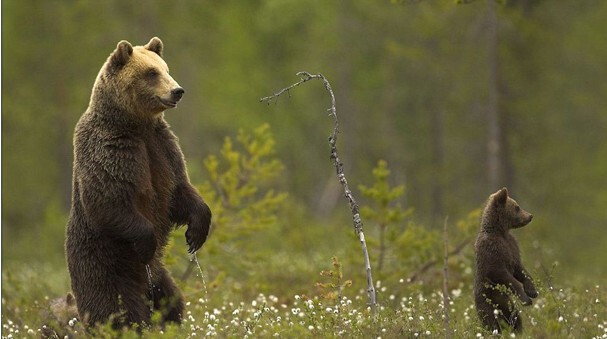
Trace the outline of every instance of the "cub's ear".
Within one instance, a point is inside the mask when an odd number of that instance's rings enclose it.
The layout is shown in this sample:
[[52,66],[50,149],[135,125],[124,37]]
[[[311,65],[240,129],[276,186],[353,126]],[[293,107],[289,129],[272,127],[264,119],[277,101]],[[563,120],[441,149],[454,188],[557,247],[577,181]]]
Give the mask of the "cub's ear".
[[162,57],[163,45],[162,41],[157,37],[153,37],[144,47],[149,50],[156,53],[157,54]]
[[506,187],[503,188],[495,193],[495,200],[497,204],[504,205],[506,202],[508,198],[508,191]]
[[75,299],[72,293],[70,292],[68,292],[66,296],[66,304],[72,306],[70,305],[75,305]]
[[121,40],[114,51],[111,55],[109,60],[108,67],[110,71],[115,71],[119,70],[128,63],[131,57],[133,52],[133,48],[131,44],[125,40]]

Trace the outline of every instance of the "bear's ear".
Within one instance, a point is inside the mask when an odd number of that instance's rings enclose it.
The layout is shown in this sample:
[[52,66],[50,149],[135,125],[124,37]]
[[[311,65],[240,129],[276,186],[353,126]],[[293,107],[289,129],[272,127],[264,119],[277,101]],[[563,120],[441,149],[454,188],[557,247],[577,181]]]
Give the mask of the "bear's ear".
[[121,40],[118,44],[116,48],[110,57],[109,64],[109,71],[115,71],[120,69],[127,64],[131,57],[133,52],[133,48],[131,44],[125,40]]
[[149,50],[156,53],[157,54],[162,57],[163,45],[162,41],[157,37],[153,37],[144,47]]
[[500,205],[504,205],[507,201],[508,197],[508,191],[506,187],[503,188],[495,193],[495,199],[496,203]]

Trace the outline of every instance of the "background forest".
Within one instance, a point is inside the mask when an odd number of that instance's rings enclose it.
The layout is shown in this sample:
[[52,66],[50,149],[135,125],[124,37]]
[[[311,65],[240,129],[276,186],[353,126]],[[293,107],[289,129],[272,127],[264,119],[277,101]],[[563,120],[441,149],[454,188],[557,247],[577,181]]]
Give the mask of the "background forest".
[[[259,298],[259,294],[278,296],[263,305],[297,305],[300,295],[335,301],[344,294],[364,309],[366,285],[359,244],[352,230],[351,217],[329,157],[327,138],[333,125],[325,112],[331,103],[320,83],[307,83],[268,105],[258,100],[298,80],[296,72],[322,73],[331,83],[336,96],[341,132],[338,145],[348,180],[361,205],[375,278],[389,290],[378,298],[385,304],[413,293],[430,293],[441,284],[440,263],[425,271],[423,265],[442,258],[442,225],[448,216],[450,246],[453,250],[451,284],[470,300],[472,250],[470,245],[478,226],[479,209],[489,194],[506,185],[515,199],[536,217],[528,227],[516,231],[527,266],[548,290],[569,287],[573,293],[590,289],[604,296],[605,286],[596,286],[607,277],[607,137],[607,2],[587,0],[569,1],[528,0],[486,1],[385,1],[267,0],[245,1],[62,1],[4,0],[2,10],[2,321],[37,314],[43,301],[63,294],[70,288],[63,250],[64,230],[70,205],[73,127],[88,103],[92,84],[103,62],[122,38],[140,46],[156,35],[162,39],[171,74],[187,92],[178,108],[165,112],[186,156],[191,180],[214,209],[214,233],[197,255],[207,282],[195,276],[187,257],[183,232],[176,232],[167,261],[189,298],[214,301],[218,304]],[[558,327],[563,309],[554,305],[555,333],[573,334]],[[586,311],[607,320],[603,305]],[[376,333],[375,328],[351,334]]]

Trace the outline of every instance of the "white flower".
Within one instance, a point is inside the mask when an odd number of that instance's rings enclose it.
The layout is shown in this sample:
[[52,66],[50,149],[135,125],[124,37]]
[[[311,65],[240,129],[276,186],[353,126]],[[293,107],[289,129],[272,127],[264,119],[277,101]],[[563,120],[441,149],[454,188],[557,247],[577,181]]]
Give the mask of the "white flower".
[[309,325],[308,328],[308,330],[312,331],[313,329],[314,331],[314,326],[313,325]]
[[565,319],[561,316],[559,316],[558,321],[559,322],[563,322],[564,320]]

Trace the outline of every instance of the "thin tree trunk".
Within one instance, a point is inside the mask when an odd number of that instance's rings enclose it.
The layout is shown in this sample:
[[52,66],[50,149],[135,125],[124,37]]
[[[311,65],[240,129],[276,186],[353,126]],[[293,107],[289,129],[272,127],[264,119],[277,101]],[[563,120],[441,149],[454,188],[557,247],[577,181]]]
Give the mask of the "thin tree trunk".
[[445,339],[451,339],[453,336],[450,324],[449,315],[450,306],[449,302],[448,279],[448,260],[449,256],[448,245],[448,219],[449,218],[445,217],[443,228],[443,287],[443,297],[444,315],[444,319]]
[[386,252],[385,237],[386,225],[381,223],[380,228],[380,249],[379,254],[378,269],[377,267],[378,274],[381,274],[382,269],[384,264],[385,250]]
[[487,142],[487,177],[489,190],[493,190],[501,184],[502,180],[502,171],[503,167],[501,154],[502,150],[502,132],[500,124],[499,95],[499,68],[498,33],[498,23],[495,0],[487,0],[487,51],[488,73],[488,99],[486,111],[488,137]]
[[432,158],[434,177],[432,183],[432,215],[433,221],[437,221],[444,216],[443,193],[443,168],[444,156],[443,133],[443,125],[444,115],[442,109],[433,109],[431,117],[432,133],[431,137],[432,143]]

